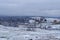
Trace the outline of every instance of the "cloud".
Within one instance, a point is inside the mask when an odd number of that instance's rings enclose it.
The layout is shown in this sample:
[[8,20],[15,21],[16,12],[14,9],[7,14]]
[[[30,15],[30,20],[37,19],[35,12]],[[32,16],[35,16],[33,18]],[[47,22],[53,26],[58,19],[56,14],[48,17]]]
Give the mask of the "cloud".
[[42,12],[46,13],[46,17],[47,16],[59,17],[60,15],[60,10],[46,10]]
[[60,16],[60,0],[0,0],[0,15],[7,15],[14,16],[12,15],[17,16],[22,16],[26,15],[33,16]]

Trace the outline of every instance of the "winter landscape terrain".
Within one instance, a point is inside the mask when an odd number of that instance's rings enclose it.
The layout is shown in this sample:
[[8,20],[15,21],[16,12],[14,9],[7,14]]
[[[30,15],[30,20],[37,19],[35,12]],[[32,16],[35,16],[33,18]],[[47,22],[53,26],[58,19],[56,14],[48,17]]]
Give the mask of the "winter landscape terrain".
[[0,0],[0,40],[60,40],[60,0]]
[[[17,26],[15,27],[13,25],[4,25],[1,23],[1,19],[0,19],[0,40],[60,40],[60,24],[59,24],[60,19],[57,19],[57,18],[46,18],[47,22],[46,21],[44,21],[45,18],[43,18],[43,21],[40,20],[41,19],[41,17],[30,17],[33,18],[33,19],[29,19],[29,21],[22,24],[20,23],[18,27]],[[36,20],[39,20],[39,21],[36,21]],[[5,22],[3,22],[4,24]],[[38,18],[36,19],[36,18]],[[14,22],[14,23],[16,23]],[[34,19],[34,20],[33,19]],[[26,20],[25,20],[26,21]],[[40,21],[41,21],[41,22]],[[13,23],[13,22],[12,22]],[[53,23],[52,23],[53,22]]]
[[[28,31],[20,30],[23,28],[19,29],[21,28],[8,27],[7,27],[0,25],[0,40],[60,40],[60,31],[58,30],[59,31],[55,30],[48,30],[40,29],[36,29],[37,31],[32,32],[34,31]],[[38,32],[38,30],[39,30],[39,31]]]

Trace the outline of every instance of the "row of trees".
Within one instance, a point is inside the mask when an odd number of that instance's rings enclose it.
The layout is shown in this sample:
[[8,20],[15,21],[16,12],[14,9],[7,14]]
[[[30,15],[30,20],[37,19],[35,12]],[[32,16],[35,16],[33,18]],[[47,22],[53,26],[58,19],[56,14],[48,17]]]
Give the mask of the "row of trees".
[[19,22],[20,23],[24,23],[29,21],[28,20],[27,18],[21,18],[23,17],[17,18],[11,17],[5,18],[1,17],[3,18],[0,18],[0,25],[7,25],[8,24],[10,26],[14,25],[17,26]]

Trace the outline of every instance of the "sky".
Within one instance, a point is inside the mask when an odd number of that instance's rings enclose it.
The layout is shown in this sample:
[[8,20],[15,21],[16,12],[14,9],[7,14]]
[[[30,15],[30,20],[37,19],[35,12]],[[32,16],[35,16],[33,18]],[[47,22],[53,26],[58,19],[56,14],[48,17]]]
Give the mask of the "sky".
[[60,0],[0,0],[0,15],[14,16],[47,16],[60,17]]

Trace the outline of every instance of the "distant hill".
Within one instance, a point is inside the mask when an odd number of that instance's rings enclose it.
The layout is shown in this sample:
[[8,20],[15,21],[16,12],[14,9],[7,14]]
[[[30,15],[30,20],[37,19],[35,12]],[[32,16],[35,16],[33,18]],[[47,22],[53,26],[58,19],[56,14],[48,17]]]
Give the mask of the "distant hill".
[[44,16],[10,16],[0,15],[0,19],[2,17],[6,18],[10,17],[19,18],[24,17],[22,18],[29,17],[40,17],[51,18],[60,18],[60,17],[56,17]]

